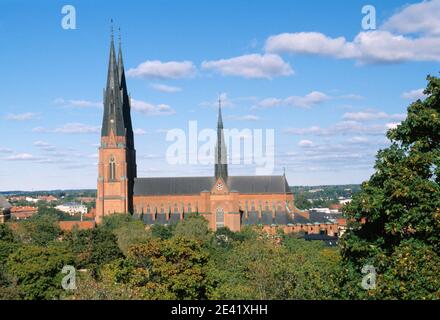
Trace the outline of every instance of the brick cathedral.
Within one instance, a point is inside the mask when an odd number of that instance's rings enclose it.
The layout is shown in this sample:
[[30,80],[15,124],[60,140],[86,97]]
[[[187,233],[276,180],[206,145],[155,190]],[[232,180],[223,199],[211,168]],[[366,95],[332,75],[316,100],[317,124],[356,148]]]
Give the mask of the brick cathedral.
[[229,176],[228,169],[221,108],[219,104],[217,124],[217,140],[215,154],[215,163],[212,176],[200,177],[181,177],[141,178],[137,177],[136,155],[131,117],[131,109],[126,80],[120,42],[117,58],[115,51],[114,42],[112,34],[106,87],[104,93],[104,108],[99,155],[96,212],[96,223],[102,222],[103,217],[116,213],[129,213],[135,217],[143,220],[145,224],[173,224],[193,214],[202,215],[209,223],[210,228],[214,230],[220,227],[227,227],[233,231],[239,231],[242,225],[262,225],[271,226],[275,225],[292,226],[304,224],[307,218],[306,214],[295,208],[293,196],[285,176]]

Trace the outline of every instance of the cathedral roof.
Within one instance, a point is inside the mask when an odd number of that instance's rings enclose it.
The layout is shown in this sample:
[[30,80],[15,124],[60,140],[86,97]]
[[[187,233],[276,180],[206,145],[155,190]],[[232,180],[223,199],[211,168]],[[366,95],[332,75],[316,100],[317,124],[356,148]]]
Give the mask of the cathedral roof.
[[[198,194],[203,191],[211,190],[216,180],[214,177],[163,177],[159,178],[136,178],[134,184],[134,196],[160,195],[183,195]],[[278,193],[286,193],[291,191],[288,188],[287,182],[284,176],[229,176],[227,183],[230,190],[235,190],[243,194]]]

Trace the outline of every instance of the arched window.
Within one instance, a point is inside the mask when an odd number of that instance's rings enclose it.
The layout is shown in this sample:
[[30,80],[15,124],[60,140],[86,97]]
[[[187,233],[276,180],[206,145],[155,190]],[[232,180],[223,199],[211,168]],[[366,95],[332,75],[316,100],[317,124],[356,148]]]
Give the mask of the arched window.
[[224,227],[224,212],[223,208],[217,208],[216,213],[216,227],[219,228]]
[[114,181],[116,178],[116,167],[115,160],[113,156],[111,156],[109,164],[109,179],[110,181]]
[[188,210],[188,213],[191,213],[192,212],[191,203],[188,203],[188,208],[187,206]]

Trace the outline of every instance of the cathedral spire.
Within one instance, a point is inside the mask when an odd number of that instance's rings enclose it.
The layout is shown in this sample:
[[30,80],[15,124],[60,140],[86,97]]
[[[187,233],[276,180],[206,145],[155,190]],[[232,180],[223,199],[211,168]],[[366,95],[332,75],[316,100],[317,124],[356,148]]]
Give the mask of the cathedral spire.
[[226,182],[228,177],[227,158],[226,147],[223,129],[223,124],[221,108],[221,97],[219,96],[218,118],[217,127],[217,142],[215,150],[215,175],[216,179],[221,178]]
[[115,136],[124,136],[125,134],[124,121],[122,111],[122,101],[121,101],[118,66],[116,62],[116,57],[114,45],[113,25],[111,28],[111,38],[109,60],[106,88],[104,92],[104,113],[101,136],[109,136],[111,131]]
[[126,83],[125,72],[123,61],[121,38],[121,31],[119,27],[118,62],[118,71],[120,88],[121,92],[122,106],[122,110],[124,121],[124,126],[126,130],[127,138],[127,146],[130,148],[134,148],[134,136],[132,127],[131,114],[131,110],[130,97],[129,97]]

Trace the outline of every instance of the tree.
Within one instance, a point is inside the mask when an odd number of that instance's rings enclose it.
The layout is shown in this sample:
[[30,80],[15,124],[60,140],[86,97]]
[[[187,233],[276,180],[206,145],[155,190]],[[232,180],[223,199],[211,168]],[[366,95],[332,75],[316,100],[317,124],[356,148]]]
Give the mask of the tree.
[[179,222],[176,227],[174,233],[174,237],[181,237],[190,239],[194,239],[203,242],[207,242],[211,237],[211,233],[209,229],[207,220],[200,216],[191,216],[189,218]]
[[72,264],[74,260],[72,255],[64,248],[57,246],[40,247],[33,245],[26,245],[21,247],[9,256],[7,260],[6,266],[9,274],[16,279],[18,288],[20,289],[21,298],[26,299],[57,299],[64,293],[61,285],[61,281],[64,275],[61,273],[63,266]]
[[152,225],[150,230],[153,237],[158,238],[164,240],[171,238],[173,235],[174,230],[174,226],[172,225],[165,225],[156,224]]
[[61,230],[59,227],[57,218],[51,215],[44,215],[37,214],[29,219],[18,224],[16,232],[21,241],[25,243],[31,243],[44,246],[50,242],[56,239],[61,234]]
[[[395,128],[388,131],[387,136],[391,142],[391,146],[378,152],[375,167],[376,171],[368,181],[363,183],[361,191],[345,209],[345,213],[350,222],[349,229],[341,241],[341,249],[343,259],[341,285],[341,296],[351,298],[440,298],[439,273],[433,262],[438,260],[440,249],[440,88],[440,79],[429,75],[427,87],[424,92],[427,97],[424,101],[418,100],[409,106],[407,118]],[[378,275],[376,289],[367,291],[360,288],[361,279],[366,275],[361,273],[362,266],[373,265]],[[411,264],[410,272],[414,274],[403,274],[410,257],[417,258],[417,262]],[[436,276],[432,275],[433,270],[437,270]],[[429,256],[431,260],[423,263]],[[419,277],[415,282],[415,274]]]
[[113,279],[124,285],[129,284],[132,292],[138,292],[139,297],[145,299],[206,299],[206,294],[208,283],[206,268],[208,260],[208,254],[202,247],[199,241],[177,237],[165,240],[153,238],[144,244],[134,245],[129,248],[127,258],[113,262]]

